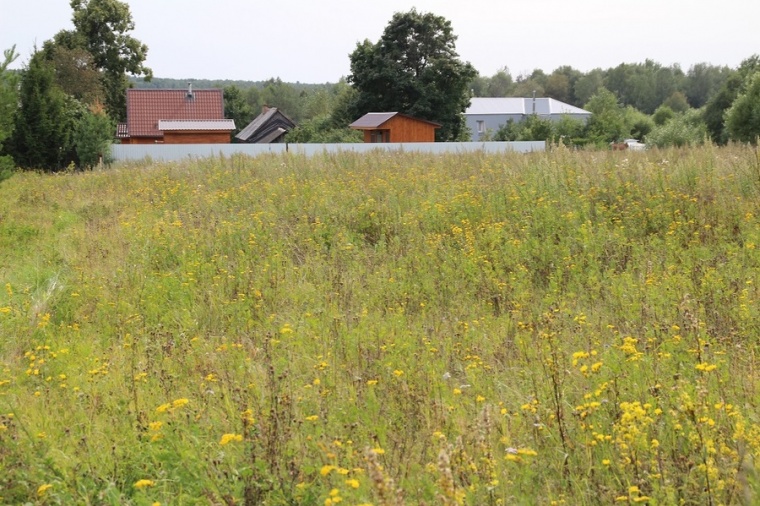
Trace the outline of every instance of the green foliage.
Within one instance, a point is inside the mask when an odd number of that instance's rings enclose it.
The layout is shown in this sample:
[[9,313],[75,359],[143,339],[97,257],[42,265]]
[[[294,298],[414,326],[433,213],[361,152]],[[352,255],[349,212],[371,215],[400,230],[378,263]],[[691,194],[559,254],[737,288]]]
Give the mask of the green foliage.
[[260,95],[259,99],[264,106],[277,107],[297,124],[304,118],[303,111],[305,104],[305,100],[309,93],[304,90],[299,90],[278,78],[267,81],[263,89],[260,90]]
[[585,144],[585,126],[583,122],[564,115],[557,121],[553,121],[547,118],[542,118],[536,115],[531,115],[521,122],[517,123],[511,120],[500,126],[493,136],[494,141],[530,141],[543,140],[556,142],[571,146],[577,146]]
[[710,98],[717,94],[723,84],[733,71],[726,66],[721,67],[715,66],[705,63],[699,63],[692,66],[687,73],[684,83],[684,92],[691,107],[698,109],[706,105]]
[[244,128],[255,118],[257,114],[245,98],[241,89],[234,85],[230,85],[223,88],[224,106],[224,118],[235,120],[235,129],[231,134],[233,137]]
[[725,115],[726,121],[726,128],[732,140],[756,144],[760,135],[760,72],[756,72],[747,78],[747,83],[744,87],[744,91],[735,99],[731,107],[727,110]]
[[55,70],[56,84],[66,93],[81,102],[88,105],[103,103],[105,97],[101,73],[94,63],[92,55],[85,49],[80,47],[69,48],[63,45],[56,45],[47,40],[42,51]]
[[55,83],[54,69],[42,56],[41,52],[36,52],[32,57],[22,73],[21,85],[19,93],[19,108],[15,118],[15,127],[9,150],[18,166],[26,168],[52,171],[64,169],[73,160],[72,134],[81,112],[76,101],[68,98]]
[[574,86],[574,93],[578,105],[581,106],[587,103],[604,85],[604,70],[597,68],[578,78]]
[[652,117],[653,120],[656,126],[662,126],[674,117],[675,117],[675,112],[669,107],[665,105],[661,105],[655,112]]
[[507,67],[503,67],[490,77],[476,76],[470,86],[473,96],[478,97],[507,97],[513,95],[514,81]]
[[598,145],[602,145],[628,137],[630,133],[630,128],[626,121],[626,111],[619,103],[615,94],[605,88],[602,88],[585,104],[584,109],[593,113],[587,124],[587,136],[591,142]]
[[669,67],[665,67],[654,61],[648,59],[642,64],[622,64],[608,71],[605,76],[604,83],[606,88],[616,94],[623,105],[630,105],[647,114],[651,114],[670,96],[681,89],[684,78],[682,70],[676,65]]
[[334,122],[331,116],[323,115],[303,121],[286,135],[286,142],[295,143],[356,143],[363,142],[363,137],[362,132],[345,127],[337,127]]
[[629,129],[629,137],[637,139],[644,139],[655,126],[653,119],[649,116],[637,110],[630,106],[625,108],[625,122]]
[[143,75],[149,80],[152,76],[152,70],[144,65],[147,55],[148,47],[129,34],[135,27],[128,4],[117,0],[71,0],[70,4],[73,12],[74,31],[60,31],[44,49],[57,53],[56,47],[62,47],[71,51],[84,50],[91,55],[94,69],[100,72],[101,83],[109,116],[123,122],[126,114],[126,90],[128,86],[127,73],[137,76]]
[[386,27],[379,41],[374,44],[367,40],[359,44],[350,56],[351,70],[348,80],[358,92],[354,106],[354,119],[370,111],[400,112],[423,119],[439,123],[443,126],[436,133],[436,139],[440,141],[460,140],[468,135],[462,114],[469,104],[470,84],[477,73],[470,64],[461,62],[455,50],[456,37],[448,20],[430,13],[420,13],[414,9],[405,13],[396,13]]
[[708,101],[704,111],[704,120],[713,142],[723,145],[729,141],[729,133],[725,124],[726,111],[730,108],[736,99],[743,91],[751,76],[760,70],[760,55],[755,55],[742,61],[738,69],[729,76],[720,88],[719,92]]
[[12,134],[14,127],[14,122],[18,101],[17,93],[18,77],[16,73],[11,71],[8,67],[19,57],[14,46],[4,51],[4,58],[0,66],[0,148],[2,148],[3,144]]
[[685,112],[690,109],[690,107],[686,97],[682,92],[676,91],[669,97],[664,101],[662,105],[668,107],[676,113],[681,113]]
[[113,137],[113,133],[115,129],[115,125],[105,113],[95,113],[87,111],[79,122],[73,138],[80,168],[92,168],[101,163],[110,163],[110,147]]
[[662,148],[669,147],[674,147],[697,146],[703,144],[708,136],[707,129],[700,111],[692,109],[684,113],[678,114],[668,121],[661,125],[655,126],[652,130],[646,137],[646,144]]

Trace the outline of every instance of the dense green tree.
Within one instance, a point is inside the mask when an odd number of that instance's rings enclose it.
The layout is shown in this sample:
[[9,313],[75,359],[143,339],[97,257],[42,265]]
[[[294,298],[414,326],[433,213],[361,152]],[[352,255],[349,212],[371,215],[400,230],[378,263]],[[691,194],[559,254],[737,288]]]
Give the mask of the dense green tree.
[[688,101],[690,106],[694,108],[700,108],[705,105],[710,98],[715,95],[732,72],[727,66],[719,67],[704,63],[699,63],[692,66],[686,74],[684,81],[684,92]]
[[732,140],[751,143],[756,145],[760,134],[760,72],[756,72],[748,77],[748,82],[745,87],[745,91],[738,96],[726,113],[725,119],[726,123],[726,128]]
[[606,88],[615,93],[622,104],[631,106],[647,114],[652,114],[667,98],[680,89],[684,75],[679,66],[664,67],[655,61],[647,59],[643,64],[630,64],[624,63],[607,71],[604,82]]
[[17,96],[18,74],[8,68],[18,57],[14,46],[4,51],[4,57],[0,65],[0,146],[2,146],[3,141],[11,135],[14,125],[14,117],[18,102]]
[[625,124],[627,127],[629,133],[625,136],[639,140],[643,140],[647,135],[655,126],[653,119],[649,116],[639,111],[631,106],[627,106],[624,112]]
[[751,75],[760,70],[760,55],[753,55],[742,62],[736,71],[727,78],[716,95],[709,100],[704,110],[703,116],[709,134],[714,142],[725,145],[729,139],[729,133],[725,125],[725,115],[736,99],[743,91]]
[[148,50],[147,46],[129,34],[135,27],[128,4],[117,0],[71,0],[70,5],[73,10],[74,31],[60,31],[44,48],[46,52],[51,52],[56,47],[63,47],[71,50],[84,49],[91,55],[94,67],[101,73],[101,85],[109,115],[119,121],[124,121],[126,113],[126,90],[129,85],[127,74],[135,76],[145,76],[149,81],[152,76],[152,70],[144,65]]
[[662,126],[674,117],[675,117],[675,112],[669,107],[665,105],[661,105],[655,112],[652,117],[653,120],[656,126]]
[[285,141],[295,143],[357,143],[363,141],[363,137],[362,132],[345,127],[335,127],[331,116],[324,115],[305,120],[287,134]]
[[96,110],[94,111],[87,111],[79,121],[75,131],[73,140],[80,167],[85,168],[92,168],[101,163],[109,163],[110,159],[110,146],[113,138],[114,124],[103,111]]
[[251,106],[246,100],[244,94],[241,89],[234,85],[230,85],[223,88],[224,112],[224,118],[235,120],[235,129],[232,133],[233,136],[239,132],[249,124],[257,114]]
[[19,92],[19,108],[15,118],[15,127],[10,148],[16,164],[21,167],[48,170],[59,170],[74,161],[72,135],[77,119],[77,102],[70,98],[55,84],[55,73],[50,63],[44,59],[40,52],[35,52],[22,73],[21,84]]
[[420,13],[414,9],[405,13],[396,13],[386,27],[379,41],[373,44],[368,40],[358,44],[350,56],[351,70],[348,80],[358,91],[355,103],[354,116],[358,117],[370,111],[394,111],[440,123],[442,127],[436,133],[436,140],[443,141],[464,139],[470,134],[464,123],[463,112],[469,106],[470,85],[477,73],[470,63],[461,62],[455,49],[456,37],[449,21],[442,17],[429,13]]
[[14,165],[12,157],[4,153],[4,142],[11,137],[15,126],[14,122],[16,110],[18,106],[18,95],[17,91],[18,81],[18,75],[8,68],[18,57],[14,46],[4,51],[4,57],[0,65],[0,181],[7,178],[10,175]]
[[492,97],[506,97],[510,96],[514,87],[514,81],[507,67],[503,67],[494,74],[490,79],[488,84],[487,93],[485,96]]
[[297,124],[304,119],[303,111],[308,93],[304,88],[300,90],[288,83],[283,82],[280,78],[275,79],[270,79],[260,93],[260,98],[263,106],[277,107],[293,121]]
[[70,49],[64,46],[47,45],[47,49],[43,51],[55,70],[56,82],[61,89],[69,95],[86,104],[102,103],[105,99],[101,73],[95,65],[91,54],[83,48],[76,48]]
[[587,136],[591,142],[598,145],[602,145],[628,137],[630,134],[630,129],[626,122],[626,112],[619,102],[615,94],[605,88],[601,88],[584,106],[585,109],[593,113],[587,124]]
[[725,113],[731,106],[738,95],[742,82],[741,76],[736,72],[723,83],[717,94],[710,99],[704,109],[703,114],[703,118],[712,141],[720,145],[724,145],[729,141],[729,136],[728,132],[725,128]]
[[690,109],[687,112],[675,115],[672,119],[662,125],[656,126],[652,130],[646,137],[646,143],[649,145],[662,148],[667,147],[679,147],[701,145],[707,138],[707,130],[701,115],[698,110]]
[[579,77],[575,83],[573,88],[575,99],[574,105],[582,106],[582,105],[587,103],[599,90],[604,84],[604,70],[597,68]]
[[687,111],[690,107],[687,99],[684,93],[676,91],[669,97],[664,101],[662,105],[666,106],[676,113],[682,113]]
[[584,102],[579,102],[576,97],[574,92],[575,86],[577,82],[583,74],[579,71],[570,66],[561,66],[554,70],[548,77],[546,81],[545,90],[545,95],[573,105],[580,106]]

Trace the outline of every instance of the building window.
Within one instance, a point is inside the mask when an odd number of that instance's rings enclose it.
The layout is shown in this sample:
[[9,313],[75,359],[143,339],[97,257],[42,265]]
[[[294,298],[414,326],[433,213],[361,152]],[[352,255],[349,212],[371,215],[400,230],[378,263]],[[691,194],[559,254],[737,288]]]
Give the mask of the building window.
[[477,123],[477,132],[481,134],[484,133],[485,133],[485,121],[481,120],[478,120]]
[[380,130],[376,130],[371,132],[370,138],[372,143],[380,143],[389,142],[389,131]]

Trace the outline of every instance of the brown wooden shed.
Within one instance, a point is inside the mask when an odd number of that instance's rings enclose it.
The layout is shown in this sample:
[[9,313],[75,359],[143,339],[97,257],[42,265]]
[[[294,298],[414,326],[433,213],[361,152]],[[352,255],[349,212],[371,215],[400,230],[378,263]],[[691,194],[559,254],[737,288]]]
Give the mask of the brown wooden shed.
[[351,128],[364,131],[364,143],[373,143],[390,142],[394,143],[409,142],[435,142],[435,130],[442,126],[437,123],[417,118],[396,112],[372,112],[366,114],[348,126]]

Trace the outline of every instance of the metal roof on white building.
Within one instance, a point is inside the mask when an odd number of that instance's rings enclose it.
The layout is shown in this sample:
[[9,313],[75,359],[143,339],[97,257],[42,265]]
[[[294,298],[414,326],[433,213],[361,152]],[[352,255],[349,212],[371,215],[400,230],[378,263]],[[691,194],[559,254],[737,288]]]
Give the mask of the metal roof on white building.
[[471,106],[465,111],[465,115],[523,115],[532,114],[545,115],[556,114],[591,115],[590,112],[563,102],[550,98],[493,97],[475,97],[471,99]]

